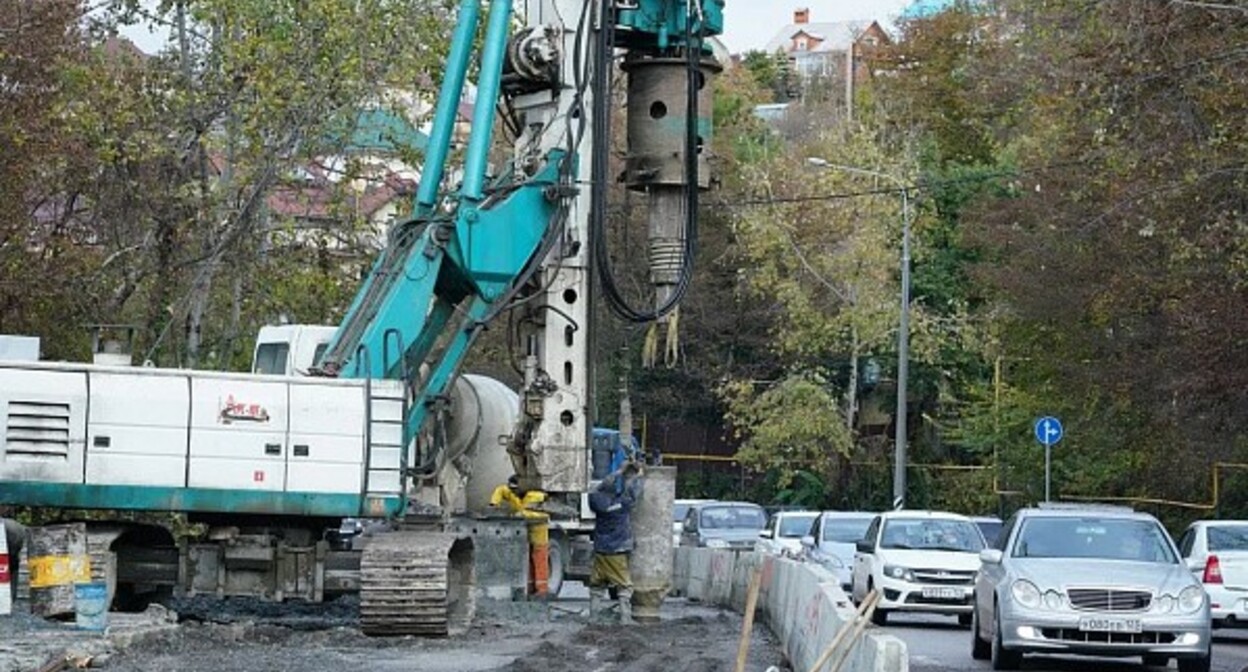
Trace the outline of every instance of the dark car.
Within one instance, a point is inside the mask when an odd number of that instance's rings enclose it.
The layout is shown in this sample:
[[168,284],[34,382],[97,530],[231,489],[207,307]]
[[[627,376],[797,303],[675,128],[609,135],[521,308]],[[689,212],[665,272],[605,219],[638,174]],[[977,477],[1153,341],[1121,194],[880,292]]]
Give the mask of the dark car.
[[681,546],[688,546],[740,550],[753,550],[760,531],[766,527],[767,517],[761,506],[747,502],[718,502],[690,508],[682,529]]

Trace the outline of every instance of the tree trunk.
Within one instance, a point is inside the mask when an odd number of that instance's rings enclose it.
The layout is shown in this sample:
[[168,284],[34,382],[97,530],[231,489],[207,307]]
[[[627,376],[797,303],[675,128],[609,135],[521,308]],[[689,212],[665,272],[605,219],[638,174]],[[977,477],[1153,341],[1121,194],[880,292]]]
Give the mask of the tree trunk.
[[191,288],[185,330],[186,366],[190,368],[196,368],[200,362],[200,351],[202,344],[202,331],[203,319],[210,303],[212,283],[219,263],[215,257],[204,261],[196,278]]

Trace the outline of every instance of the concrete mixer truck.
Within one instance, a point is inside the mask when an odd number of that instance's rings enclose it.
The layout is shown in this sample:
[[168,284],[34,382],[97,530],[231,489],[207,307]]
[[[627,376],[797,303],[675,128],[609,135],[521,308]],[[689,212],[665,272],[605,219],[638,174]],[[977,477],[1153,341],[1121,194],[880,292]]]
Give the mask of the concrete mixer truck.
[[[711,76],[719,69],[704,39],[722,31],[723,0],[542,0],[526,3],[517,22],[511,0],[461,0],[411,218],[396,225],[338,328],[280,327],[260,334],[252,374],[123,367],[108,347],[97,364],[2,361],[0,370],[0,505],[132,513],[122,516],[94,515],[89,525],[89,548],[118,605],[173,591],[319,601],[335,593],[359,591],[362,628],[372,634],[441,634],[471,611],[475,551],[501,535],[470,515],[492,488],[514,472],[525,489],[540,489],[569,510],[568,536],[585,532],[576,515],[591,475],[591,271],[597,271],[601,298],[622,320],[666,321],[689,286],[696,236],[698,192],[709,184]],[[612,79],[616,62],[627,74],[628,144],[622,181],[646,196],[653,304],[631,306],[612,276],[605,232]],[[486,325],[512,310],[525,381],[517,394],[495,380],[460,373],[466,353]],[[476,100],[457,187],[444,189],[459,103],[478,43]],[[324,530],[353,517],[391,521],[357,551],[334,551],[321,539]],[[207,530],[188,543],[138,514],[176,511]],[[491,172],[488,160],[499,109],[516,134],[510,161]],[[489,8],[482,39],[476,40],[483,4]]]

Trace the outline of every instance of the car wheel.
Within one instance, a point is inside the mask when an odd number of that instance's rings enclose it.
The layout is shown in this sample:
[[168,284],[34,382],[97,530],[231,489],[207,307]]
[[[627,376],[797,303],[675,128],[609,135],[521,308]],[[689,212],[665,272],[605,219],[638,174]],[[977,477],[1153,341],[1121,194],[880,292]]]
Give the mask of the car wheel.
[[1002,642],[1002,629],[998,613],[994,618],[994,635],[992,641],[990,655],[993,670],[1016,670],[1021,666],[1022,653],[1005,649]]
[[1144,654],[1142,657],[1142,662],[1144,666],[1151,667],[1167,667],[1169,662],[1169,656],[1158,654]]
[[973,608],[971,615],[972,649],[971,655],[974,660],[987,660],[991,658],[991,644],[986,640],[981,637],[980,626],[977,610]]
[[962,613],[957,615],[958,623],[960,627],[966,627],[972,625],[972,614],[968,613]]
[[1211,666],[1211,655],[1208,653],[1199,658],[1178,658],[1178,672],[1210,672]]

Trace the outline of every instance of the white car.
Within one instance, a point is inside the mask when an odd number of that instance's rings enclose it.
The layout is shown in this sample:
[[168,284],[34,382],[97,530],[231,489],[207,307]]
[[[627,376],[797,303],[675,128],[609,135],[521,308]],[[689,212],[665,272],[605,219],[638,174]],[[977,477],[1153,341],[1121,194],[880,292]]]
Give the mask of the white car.
[[852,512],[830,510],[822,513],[812,526],[810,535],[801,540],[803,547],[801,559],[820,565],[837,576],[839,583],[847,594],[852,591],[852,571],[857,542],[863,539],[869,526],[877,514],[868,512]]
[[974,580],[980,565],[979,553],[986,546],[982,534],[970,517],[943,512],[899,510],[882,513],[871,522],[864,539],[858,542],[852,573],[852,598],[859,603],[873,590],[879,591],[880,598],[872,620],[878,625],[885,625],[889,613],[896,611],[923,612],[957,615],[960,625],[970,625]]
[[1214,627],[1225,627],[1248,621],[1248,520],[1203,520],[1192,523],[1178,541],[1179,549],[1185,563],[1202,583],[1209,598]]
[[787,557],[797,557],[802,550],[801,539],[810,534],[813,523],[820,513],[812,511],[781,511],[772,515],[767,527],[759,532],[759,538],[755,545],[755,551],[762,553]]

